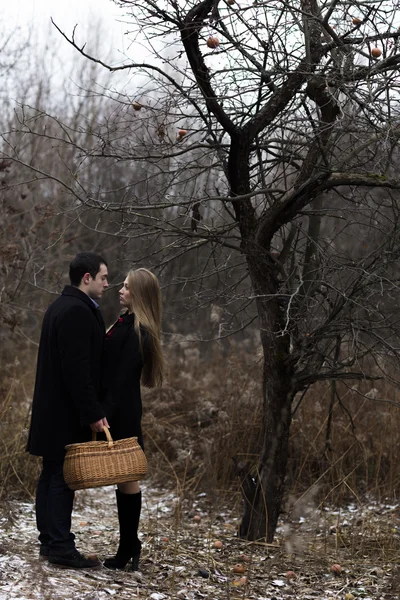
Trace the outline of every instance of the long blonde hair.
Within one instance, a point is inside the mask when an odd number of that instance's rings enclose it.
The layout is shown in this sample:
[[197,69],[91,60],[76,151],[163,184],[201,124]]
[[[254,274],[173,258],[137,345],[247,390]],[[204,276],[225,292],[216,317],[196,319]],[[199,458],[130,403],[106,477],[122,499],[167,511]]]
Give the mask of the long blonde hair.
[[[157,277],[150,271],[144,268],[129,271],[127,277],[131,300],[129,307],[129,312],[133,312],[135,316],[135,322],[134,326],[139,338],[140,346],[143,354],[144,362],[141,379],[142,384],[148,387],[161,386],[163,380],[164,362],[161,348],[160,335],[162,312],[162,303],[160,286]],[[144,329],[148,334],[145,345],[142,342],[142,337],[140,328]]]

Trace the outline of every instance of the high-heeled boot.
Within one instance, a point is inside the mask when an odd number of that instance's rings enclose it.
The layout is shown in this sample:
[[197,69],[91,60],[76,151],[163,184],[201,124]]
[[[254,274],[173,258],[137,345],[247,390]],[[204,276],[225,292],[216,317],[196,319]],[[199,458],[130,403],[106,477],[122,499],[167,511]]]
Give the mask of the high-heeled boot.
[[110,569],[124,569],[128,562],[132,559],[131,569],[136,572],[139,568],[139,562],[141,547],[141,543],[137,534],[141,510],[141,492],[134,494],[124,494],[117,489],[116,493],[119,523],[120,539],[118,550],[116,555],[105,560],[104,566]]

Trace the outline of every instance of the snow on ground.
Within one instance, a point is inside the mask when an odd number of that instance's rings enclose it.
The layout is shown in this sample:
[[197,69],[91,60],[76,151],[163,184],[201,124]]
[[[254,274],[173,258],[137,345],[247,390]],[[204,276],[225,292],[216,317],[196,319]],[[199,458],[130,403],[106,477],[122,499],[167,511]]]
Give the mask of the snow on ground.
[[[305,600],[344,599],[366,599],[398,600],[400,596],[400,575],[398,565],[400,558],[399,513],[397,507],[373,503],[363,506],[348,506],[344,511],[320,510],[305,507],[280,525],[275,544],[247,543],[236,536],[238,517],[233,505],[213,506],[205,494],[200,494],[193,500],[180,502],[176,493],[151,488],[148,484],[143,488],[144,505],[140,536],[143,543],[141,575],[126,571],[111,571],[104,568],[84,571],[60,569],[38,558],[38,546],[33,503],[12,504],[12,512],[4,510],[0,522],[0,600],[101,600],[105,598],[155,600],[278,600],[289,598]],[[118,535],[114,492],[110,487],[77,493],[73,522],[78,549],[87,554],[95,553],[102,559],[115,553]],[[340,564],[341,574],[335,575],[330,571],[333,563]],[[213,547],[216,540],[220,543],[221,548]]]

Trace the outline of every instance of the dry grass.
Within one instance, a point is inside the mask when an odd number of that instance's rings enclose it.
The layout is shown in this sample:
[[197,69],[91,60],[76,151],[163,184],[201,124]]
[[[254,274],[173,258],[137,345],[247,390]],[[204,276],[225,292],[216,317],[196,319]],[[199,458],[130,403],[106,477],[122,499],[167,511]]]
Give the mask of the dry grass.
[[[240,491],[233,467],[232,456],[256,466],[261,440],[262,409],[261,404],[261,362],[252,355],[236,353],[224,358],[219,351],[206,361],[202,361],[196,349],[186,349],[169,357],[170,369],[169,384],[160,390],[145,390],[143,395],[145,442],[151,472],[155,482],[176,485],[187,493],[204,489],[211,490],[216,498],[228,491],[240,501]],[[364,499],[369,494],[379,500],[386,498],[396,502],[400,478],[400,464],[397,455],[400,439],[400,412],[396,405],[361,396],[359,392],[397,402],[398,391],[382,383],[374,393],[365,386],[355,389],[339,385],[337,391],[341,401],[334,405],[332,426],[327,444],[327,428],[331,385],[327,382],[316,387],[306,395],[293,420],[287,478],[287,510],[292,510],[311,495],[315,504],[340,504],[344,501]],[[4,366],[1,380],[0,395],[0,497],[33,495],[39,462],[25,452],[26,437],[34,375],[33,361],[25,357],[22,365],[17,361]]]
[[[367,388],[349,389],[342,385],[337,389],[342,404],[335,403],[331,432],[327,444],[327,427],[331,390],[328,383],[318,386],[304,398],[293,421],[287,480],[287,503],[273,545],[246,542],[236,536],[240,515],[240,490],[233,468],[232,455],[256,465],[261,436],[261,363],[238,353],[224,358],[217,354],[205,362],[193,350],[170,356],[169,384],[163,390],[146,390],[143,395],[145,440],[151,478],[146,484],[145,507],[154,506],[142,520],[141,533],[144,544],[142,569],[147,577],[141,584],[141,597],[148,598],[156,591],[170,598],[198,591],[202,596],[215,599],[285,595],[304,600],[311,597],[343,597],[346,592],[358,596],[398,598],[399,582],[397,566],[400,554],[400,517],[398,508],[394,507],[400,473],[397,451],[400,433],[400,412],[394,405],[363,397],[360,392],[394,401],[398,400],[398,391],[385,385],[372,393]],[[9,516],[0,545],[9,558],[1,563],[3,582],[27,597],[32,589],[38,589],[42,597],[57,598],[60,588],[65,597],[66,587],[48,564],[38,567],[34,512],[32,503],[4,503],[4,499],[32,496],[36,484],[38,461],[24,452],[34,372],[23,365],[34,363],[23,360],[4,366],[1,382],[0,409],[0,490],[4,514]],[[75,506],[75,527],[81,548],[95,549],[102,557],[112,553],[117,528],[113,489],[80,491]],[[130,597],[137,589],[132,587],[131,574],[120,572],[117,580],[104,569],[93,580],[70,573],[68,581],[74,595],[115,589],[120,598]],[[245,565],[246,583],[239,589],[233,566],[240,562]],[[339,578],[330,572],[332,563],[339,563],[344,571]],[[221,551],[213,548],[215,538],[224,543]],[[210,577],[203,580],[199,571],[209,571]],[[293,580],[286,577],[287,570],[297,575]],[[18,510],[24,519],[13,519]]]
[[[185,490],[210,489],[216,494],[235,491],[240,498],[232,457],[236,456],[255,468],[261,443],[262,432],[261,379],[262,369],[261,362],[254,359],[254,355],[232,354],[229,358],[218,355],[203,363],[193,350],[170,359],[170,381],[174,385],[161,391],[148,391],[144,393],[146,444],[153,474],[162,482],[166,474],[173,475],[178,482],[185,480]],[[332,413],[332,424],[328,433],[329,410],[331,393],[330,381],[316,386],[306,394],[293,419],[286,487],[289,508],[303,497],[312,495],[319,506],[324,503],[340,504],[344,501],[356,501],[371,495],[378,500],[389,499],[396,502],[400,478],[400,466],[397,455],[400,439],[400,411],[393,403],[400,402],[398,391],[384,382],[371,384],[362,383],[352,387],[337,384],[337,396]]]
[[5,500],[11,497],[33,497],[39,467],[38,459],[32,457],[25,451],[30,414],[31,396],[33,388],[33,368],[26,369],[17,357],[12,363],[4,364],[1,371],[0,384],[0,500]]

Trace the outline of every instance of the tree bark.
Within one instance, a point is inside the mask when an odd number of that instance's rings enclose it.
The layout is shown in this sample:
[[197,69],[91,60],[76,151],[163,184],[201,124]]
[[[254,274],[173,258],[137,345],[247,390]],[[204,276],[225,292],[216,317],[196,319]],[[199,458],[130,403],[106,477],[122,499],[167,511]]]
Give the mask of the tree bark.
[[293,379],[290,361],[288,336],[279,333],[282,329],[282,313],[277,295],[279,283],[274,263],[267,255],[261,262],[259,257],[248,257],[249,272],[257,298],[258,311],[260,322],[261,339],[264,357],[263,372],[263,443],[257,471],[252,477],[243,466],[236,466],[243,483],[244,514],[240,529],[240,536],[250,540],[263,539],[272,542],[278,522],[284,491],[284,482],[287,462],[291,416],[291,403],[293,395]]
[[[279,270],[269,251],[270,239],[266,245],[258,245],[255,239],[257,224],[254,209],[250,201],[233,201],[233,205],[239,225],[242,241],[241,246],[246,258],[253,291],[256,297],[264,359],[263,372],[263,440],[257,473],[252,475],[249,468],[236,462],[236,468],[242,482],[242,491],[244,503],[244,514],[240,528],[240,536],[250,540],[263,539],[271,542],[274,536],[282,503],[287,460],[291,417],[292,379],[290,369],[288,336],[280,334],[284,328],[284,317],[279,301]],[[232,136],[228,168],[232,195],[246,194],[250,190],[249,157],[249,139],[242,135]]]

